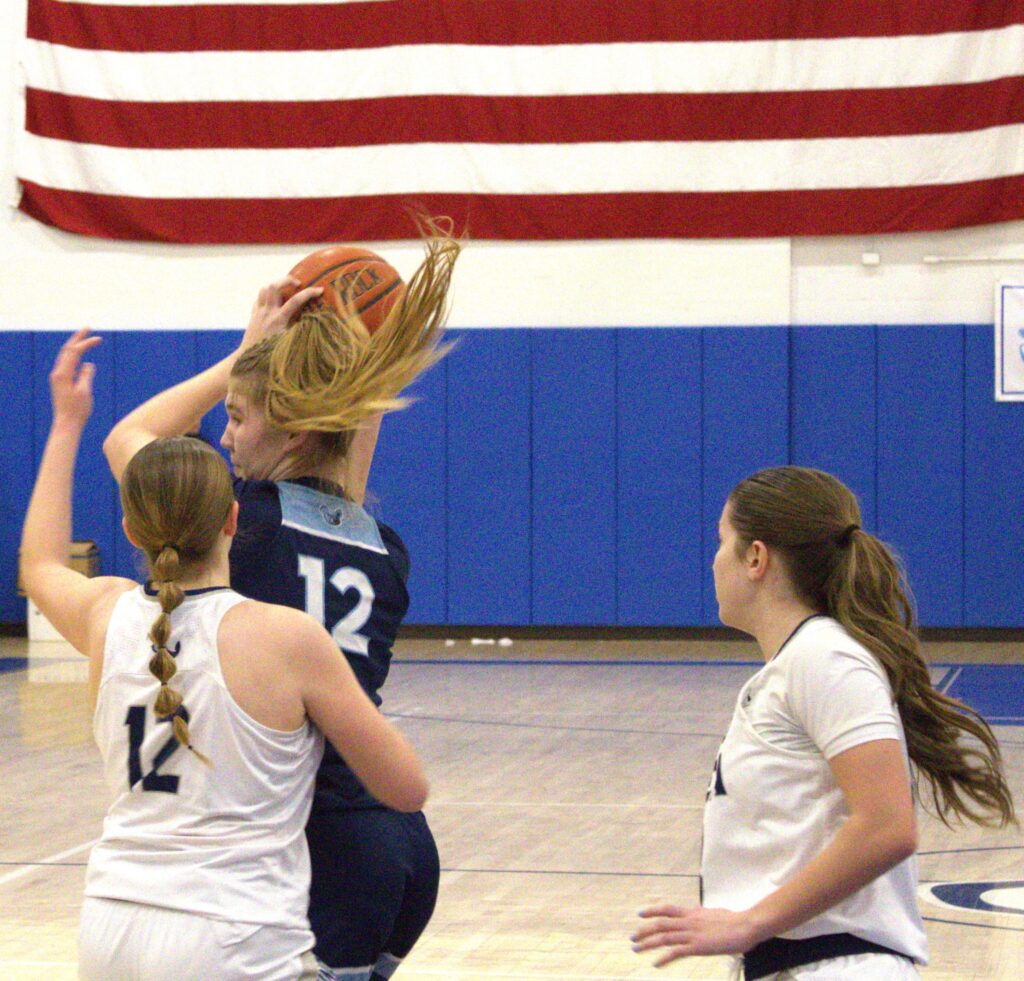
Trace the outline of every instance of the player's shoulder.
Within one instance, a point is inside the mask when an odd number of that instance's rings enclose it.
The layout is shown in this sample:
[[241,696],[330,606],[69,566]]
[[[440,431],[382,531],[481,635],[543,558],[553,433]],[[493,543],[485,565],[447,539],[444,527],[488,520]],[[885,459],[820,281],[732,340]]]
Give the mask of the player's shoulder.
[[836,620],[820,614],[804,622],[786,643],[777,660],[780,669],[792,675],[809,675],[820,676],[829,675],[860,667],[867,667],[881,676],[882,671],[875,656]]
[[303,611],[292,607],[249,599],[245,599],[235,605],[226,613],[222,622],[233,638],[252,645],[257,648],[284,651],[300,648],[314,638],[318,638],[323,632],[323,627]]
[[280,503],[282,525],[302,534],[333,543],[380,555],[388,555],[388,549],[381,526],[362,506],[346,498],[332,489],[312,481],[290,481],[281,481],[277,486]]

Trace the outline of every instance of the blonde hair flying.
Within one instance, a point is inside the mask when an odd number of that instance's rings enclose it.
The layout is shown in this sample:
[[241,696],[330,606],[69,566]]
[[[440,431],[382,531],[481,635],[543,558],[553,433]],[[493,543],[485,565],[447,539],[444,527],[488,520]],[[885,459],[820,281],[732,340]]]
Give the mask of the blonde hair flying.
[[259,344],[240,355],[231,377],[242,382],[273,425],[290,432],[315,432],[325,434],[327,455],[346,454],[354,430],[376,414],[401,408],[408,402],[399,395],[415,378],[445,355],[449,347],[440,344],[448,309],[447,301],[454,265],[462,246],[451,234],[448,220],[419,218],[427,254],[383,323],[372,335],[351,305],[341,315],[321,306],[306,309],[284,333]]

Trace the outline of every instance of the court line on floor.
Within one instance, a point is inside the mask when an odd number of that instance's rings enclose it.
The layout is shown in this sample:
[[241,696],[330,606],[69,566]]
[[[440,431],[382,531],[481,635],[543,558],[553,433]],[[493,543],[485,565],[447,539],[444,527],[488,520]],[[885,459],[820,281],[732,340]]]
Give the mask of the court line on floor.
[[926,922],[938,923],[963,927],[969,927],[985,929],[1024,933],[1024,928],[1020,927],[1001,926],[996,924],[987,924],[968,921],[952,920],[926,916],[921,917]]
[[[494,981],[533,981],[533,979],[553,979],[553,981],[622,981],[622,975],[592,974],[540,973],[531,970],[529,974],[519,973],[497,973],[485,970],[473,969],[471,974],[469,970],[449,969],[420,969],[413,967],[404,967],[402,976],[411,979],[422,977],[458,979],[494,979]],[[629,975],[629,981],[664,981],[664,975],[645,976]],[[709,975],[707,978],[718,977],[721,975]]]
[[568,726],[543,723],[526,723],[501,720],[475,719],[396,712],[383,712],[387,718],[441,722],[445,723],[459,723],[471,725],[492,726],[561,731],[624,734],[638,734],[662,736],[705,738],[721,740],[724,736],[724,731],[704,732],[638,729],[628,728]]
[[79,845],[40,859],[33,863],[27,864],[20,868],[0,876],[0,888],[35,871],[41,866],[59,865],[64,859],[92,848],[97,843],[98,838]]
[[920,851],[916,853],[918,857],[934,855],[953,854],[959,854],[971,852],[986,852],[1009,851],[1020,850],[1024,849],[1024,845],[1007,845],[1005,846],[983,846],[936,850]]
[[502,801],[436,800],[430,799],[430,806],[441,806],[495,808],[505,807],[514,808],[527,808],[610,809],[634,808],[639,809],[694,810],[704,811],[705,803],[684,804],[666,803],[608,802],[604,803],[598,802]]
[[730,667],[762,667],[765,662],[750,660],[701,660],[679,659],[665,660],[657,659],[612,659],[514,658],[427,658],[394,656],[392,664],[414,665],[419,664],[438,666],[464,665],[507,666],[607,666],[682,667],[699,666]]
[[610,871],[523,869],[502,869],[441,867],[441,872],[446,873],[464,873],[501,875],[508,874],[541,876],[596,877],[700,879],[700,873],[661,873],[618,871]]

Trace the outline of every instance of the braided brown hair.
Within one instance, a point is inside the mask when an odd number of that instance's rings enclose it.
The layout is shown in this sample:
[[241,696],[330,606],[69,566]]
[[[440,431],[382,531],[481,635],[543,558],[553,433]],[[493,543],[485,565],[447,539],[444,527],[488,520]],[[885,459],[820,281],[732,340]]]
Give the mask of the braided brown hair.
[[202,564],[215,545],[229,515],[233,501],[231,478],[223,458],[204,441],[188,437],[169,437],[155,440],[139,450],[127,465],[121,481],[121,500],[127,528],[146,556],[152,584],[157,590],[161,610],[148,633],[154,650],[148,669],[161,682],[154,709],[158,717],[171,719],[176,740],[209,764],[209,760],[192,746],[180,693],[169,685],[178,668],[168,646],[171,630],[171,614],[186,598],[179,582],[185,573]]

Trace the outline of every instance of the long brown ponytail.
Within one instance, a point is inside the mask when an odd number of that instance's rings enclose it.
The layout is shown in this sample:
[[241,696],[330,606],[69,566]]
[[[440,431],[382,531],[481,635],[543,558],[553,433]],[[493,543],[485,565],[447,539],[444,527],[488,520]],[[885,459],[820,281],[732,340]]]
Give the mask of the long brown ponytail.
[[910,591],[903,572],[892,552],[878,539],[861,528],[860,512],[854,494],[833,476],[807,467],[779,467],[754,474],[739,484],[730,495],[730,519],[744,547],[757,539],[781,552],[794,587],[808,605],[836,619],[854,639],[872,652],[887,674],[904,727],[910,759],[927,782],[936,814],[948,825],[953,816],[987,826],[1003,826],[1016,820],[1012,796],[1004,776],[1000,748],[990,727],[976,710],[934,689],[920,649]]
[[152,585],[157,591],[161,610],[148,632],[153,652],[148,668],[161,684],[154,707],[157,717],[171,720],[176,740],[206,763],[210,761],[192,745],[180,692],[168,684],[176,673],[175,653],[170,650],[171,614],[186,598],[179,582],[184,572],[201,565],[213,548],[227,520],[233,500],[231,481],[225,462],[215,450],[199,440],[183,437],[157,439],[138,451],[124,471],[121,486],[121,500],[128,529],[147,557]]

